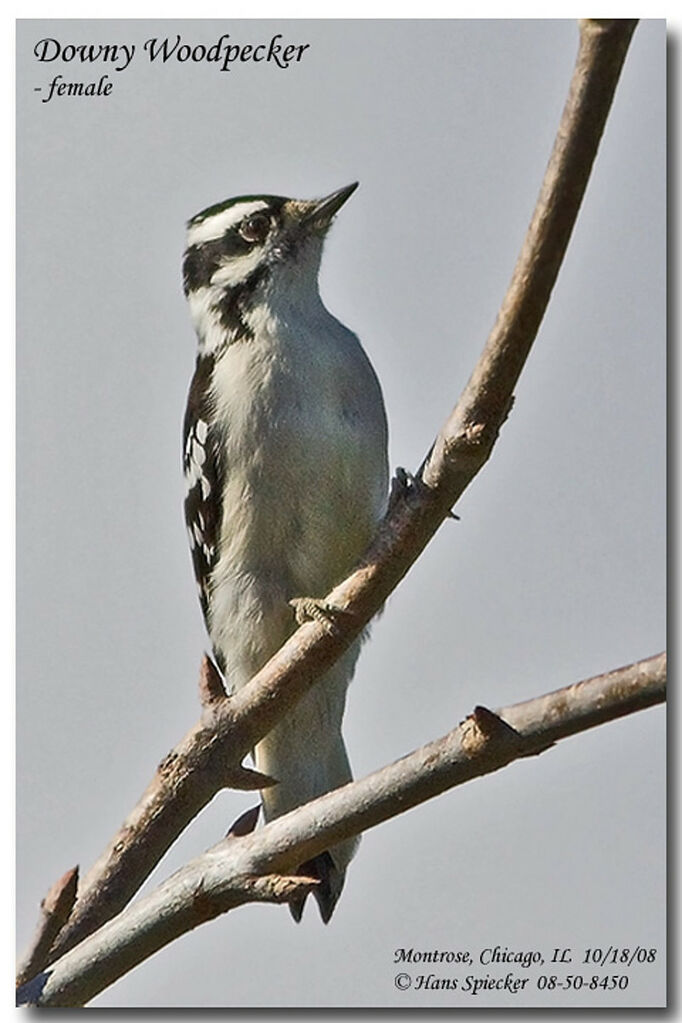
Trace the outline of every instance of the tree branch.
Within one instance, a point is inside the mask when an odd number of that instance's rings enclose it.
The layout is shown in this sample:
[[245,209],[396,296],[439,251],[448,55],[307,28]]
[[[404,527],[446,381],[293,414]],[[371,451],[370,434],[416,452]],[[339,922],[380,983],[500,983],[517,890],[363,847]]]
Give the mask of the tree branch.
[[316,880],[286,873],[328,847],[384,821],[448,789],[501,768],[519,758],[541,752],[560,739],[665,700],[666,654],[663,654],[495,712],[479,707],[452,732],[361,780],[346,785],[275,820],[257,832],[238,837],[232,835],[190,863],[61,958],[18,992],[19,1003],[43,1006],[82,1006],[130,969],[185,932],[247,901],[286,902],[310,891]]
[[325,599],[345,613],[333,635],[314,622],[302,626],[246,687],[227,700],[213,680],[204,678],[202,719],[164,760],[142,798],[83,882],[74,910],[52,949],[53,960],[121,911],[177,836],[222,787],[261,788],[270,781],[240,766],[245,755],[301,697],[355,639],[397,585],[449,513],[451,507],[488,458],[511,404],[512,393],[546,308],[576,218],[636,21],[581,21],[579,51],[566,104],[538,202],[511,283],[494,328],[462,397],[438,436],[416,480],[400,492],[358,568]]
[[78,866],[68,871],[52,886],[40,905],[40,916],[34,937],[18,967],[16,981],[17,986],[22,985],[39,971],[47,960],[50,949],[57,935],[68,919],[76,899],[78,876]]
[[483,352],[454,411],[439,434],[424,470],[424,482],[445,492],[453,504],[488,457],[509,409],[511,396],[543,317],[568,245],[602,135],[627,50],[637,22],[633,20],[581,20],[580,25],[580,44],[569,92],[538,200],[508,289]]

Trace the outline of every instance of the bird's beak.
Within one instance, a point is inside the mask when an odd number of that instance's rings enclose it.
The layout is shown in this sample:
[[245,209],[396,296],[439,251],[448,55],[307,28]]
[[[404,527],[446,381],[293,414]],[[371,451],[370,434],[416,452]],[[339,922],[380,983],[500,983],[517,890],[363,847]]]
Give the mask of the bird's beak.
[[357,181],[336,191],[324,198],[298,204],[300,212],[299,225],[314,229],[323,230],[328,228],[334,216],[342,206],[358,187]]

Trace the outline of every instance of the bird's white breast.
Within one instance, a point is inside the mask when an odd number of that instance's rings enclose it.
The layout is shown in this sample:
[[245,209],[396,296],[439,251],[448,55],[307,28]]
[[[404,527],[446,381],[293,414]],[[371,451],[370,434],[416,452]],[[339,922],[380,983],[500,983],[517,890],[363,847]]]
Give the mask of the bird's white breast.
[[[211,387],[217,420],[220,424],[225,484],[219,548],[221,553],[212,578],[211,638],[225,653],[233,674],[249,674],[282,643],[294,625],[288,600],[296,596],[323,596],[352,566],[368,544],[386,495],[385,426],[376,420],[382,408],[375,376],[356,339],[319,304],[309,318],[275,316],[267,306],[257,307],[249,316],[253,338],[227,346],[216,363]],[[259,649],[240,649],[240,636],[258,637]],[[242,627],[258,623],[257,630]]]

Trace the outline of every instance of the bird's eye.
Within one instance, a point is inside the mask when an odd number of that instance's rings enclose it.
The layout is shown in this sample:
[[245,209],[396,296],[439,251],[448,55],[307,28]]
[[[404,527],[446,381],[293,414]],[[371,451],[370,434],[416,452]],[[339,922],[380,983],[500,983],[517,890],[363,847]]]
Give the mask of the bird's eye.
[[270,217],[264,213],[255,213],[245,219],[241,224],[239,228],[239,233],[244,240],[250,243],[262,242],[267,236],[270,226]]

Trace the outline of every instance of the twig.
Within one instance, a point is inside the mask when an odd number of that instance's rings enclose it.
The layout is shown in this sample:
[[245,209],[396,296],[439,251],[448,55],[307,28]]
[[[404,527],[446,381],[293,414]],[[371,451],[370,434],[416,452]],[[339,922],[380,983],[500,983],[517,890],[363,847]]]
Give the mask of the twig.
[[194,727],[164,761],[134,811],[86,877],[70,919],[55,943],[51,958],[58,957],[123,908],[177,836],[217,791],[228,785],[245,788],[260,787],[268,782],[239,765],[246,754],[348,647],[394,589],[447,516],[453,504],[487,460],[512,402],[512,393],[546,308],[579,208],[636,21],[581,21],[578,57],[556,141],[530,228],[494,330],[457,406],[436,439],[417,484],[395,502],[359,567],[326,597],[326,602],[346,612],[333,635],[316,623],[304,624],[248,685],[227,701],[210,681],[204,691],[202,723]]
[[39,922],[33,939],[18,967],[16,981],[17,986],[22,985],[39,971],[45,962],[55,938],[68,919],[76,899],[78,876],[78,866],[66,872],[50,889],[41,903]]
[[342,840],[351,837],[450,788],[508,765],[515,759],[537,753],[562,738],[665,700],[666,658],[663,654],[494,713],[481,707],[450,733],[371,775],[317,799],[243,837],[232,835],[181,869],[153,892],[139,900],[27,984],[18,994],[19,1004],[50,1006],[81,1006],[133,967],[183,933],[247,901],[286,902],[310,891],[315,880],[289,874],[296,866]]

